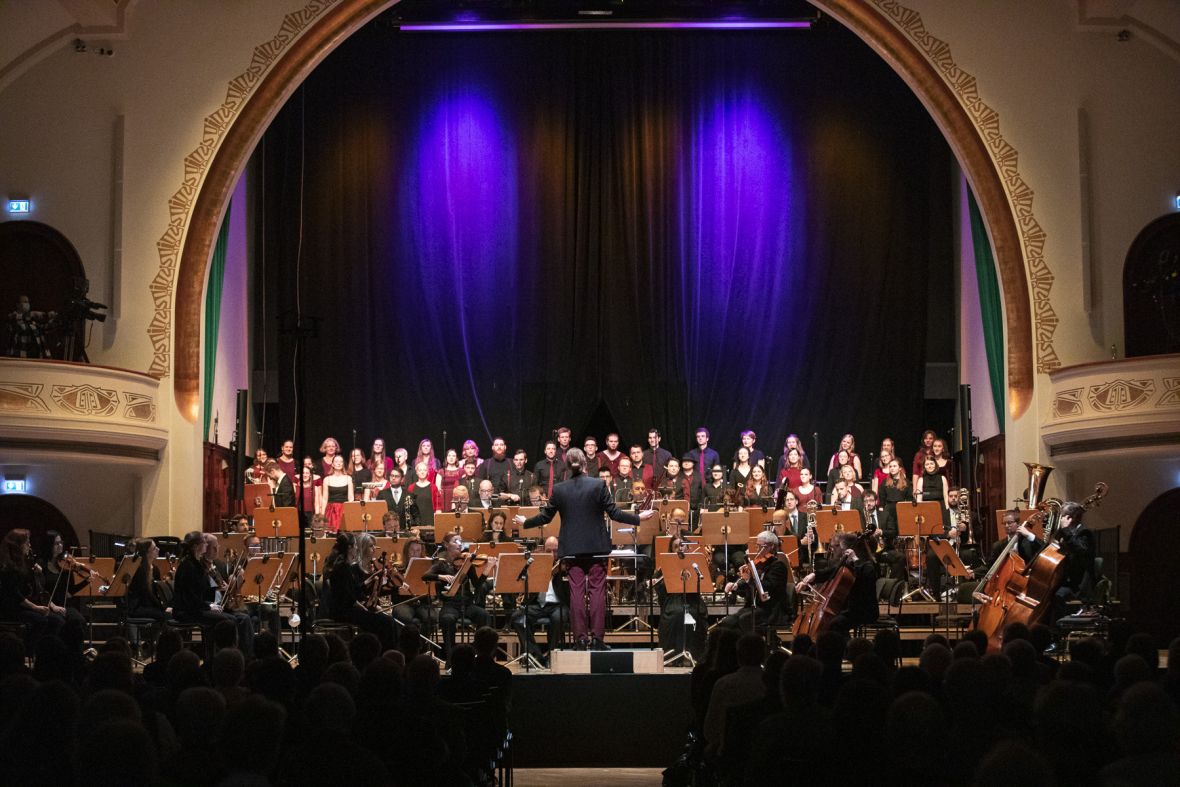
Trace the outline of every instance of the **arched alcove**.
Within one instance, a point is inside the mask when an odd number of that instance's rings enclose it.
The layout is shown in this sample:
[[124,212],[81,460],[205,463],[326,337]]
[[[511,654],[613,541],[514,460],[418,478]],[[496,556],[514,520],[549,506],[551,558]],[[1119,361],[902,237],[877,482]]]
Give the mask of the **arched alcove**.
[[1137,235],[1127,254],[1123,273],[1124,337],[1126,357],[1180,353],[1180,212],[1156,218]]
[[[28,295],[32,310],[62,312],[73,295],[78,283],[86,280],[85,270],[80,256],[71,242],[60,232],[51,226],[35,221],[9,221],[0,223],[0,313],[6,314],[13,310],[19,296]],[[7,335],[3,338],[7,347]],[[54,357],[62,357],[55,352]]]
[[1175,566],[1180,563],[1180,539],[1176,538],[1175,527],[1180,518],[1180,488],[1174,488],[1159,496],[1146,507],[1135,522],[1130,541],[1131,575],[1130,618],[1135,628],[1152,634],[1162,648],[1180,633],[1180,588],[1174,580]]
[[10,529],[20,528],[29,529],[34,550],[41,558],[45,533],[50,530],[54,530],[61,534],[66,549],[79,545],[80,541],[73,526],[66,516],[54,505],[43,499],[32,495],[18,494],[0,495],[0,525],[6,533]]

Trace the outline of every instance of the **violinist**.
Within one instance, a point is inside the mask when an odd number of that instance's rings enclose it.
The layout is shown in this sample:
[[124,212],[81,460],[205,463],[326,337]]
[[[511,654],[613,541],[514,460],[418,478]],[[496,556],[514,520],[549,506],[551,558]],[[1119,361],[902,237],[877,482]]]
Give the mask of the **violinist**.
[[215,588],[226,589],[227,582],[210,557],[208,563],[204,559],[211,546],[215,553],[217,542],[215,536],[208,540],[200,531],[192,531],[185,536],[181,544],[181,559],[177,567],[174,579],[173,616],[179,623],[194,623],[210,629],[222,621],[232,621],[237,628],[239,647],[246,656],[252,653],[253,639],[253,628],[249,616],[244,613],[227,613],[214,595]]
[[[393,616],[403,624],[417,624],[421,632],[427,636],[431,636],[437,619],[428,596],[422,597],[415,597],[409,587],[403,584],[394,596]],[[397,565],[398,570],[404,574],[408,572],[411,560],[426,557],[425,543],[420,538],[412,538],[405,541],[400,561]]]
[[852,572],[853,582],[845,608],[833,618],[829,629],[842,633],[846,638],[854,626],[875,622],[879,615],[876,588],[877,570],[866,545],[868,541],[862,535],[853,533],[836,533],[830,543],[830,554],[828,564],[824,569],[809,574],[795,586],[796,591],[801,592],[807,587],[821,586],[828,582],[842,566],[848,566]]
[[[555,562],[554,571],[546,590],[532,594],[511,614],[511,624],[519,639],[522,652],[528,652],[541,663],[545,663],[546,656],[535,643],[534,632],[544,623],[546,627],[549,653],[563,641],[565,623],[569,616],[569,583],[560,572],[560,562]],[[556,536],[549,536],[544,542],[544,552],[553,555],[556,561],[559,541]]]
[[[757,553],[750,555],[739,571],[739,578],[725,585],[725,593],[740,595],[744,602],[742,609],[725,619],[726,624],[756,633],[769,631],[781,622],[789,619],[793,607],[788,580],[789,570],[786,564],[777,557],[780,541],[773,531],[761,531],[756,538]],[[756,570],[758,579],[753,578]],[[761,593],[757,588],[761,584]]]
[[0,620],[23,623],[26,628],[26,652],[31,653],[41,638],[46,635],[60,635],[66,622],[64,608],[47,599],[43,602],[37,598],[36,581],[41,575],[41,568],[32,559],[32,552],[29,530],[16,528],[6,533],[0,545]]
[[[712,590],[712,584],[705,572],[708,568],[706,556],[697,545],[689,545],[677,534],[669,543],[669,553],[677,554],[676,568],[685,579],[685,593],[668,593],[661,572],[657,572],[652,581],[661,609],[659,624],[659,643],[666,654],[687,651],[696,659],[700,659],[704,652],[706,643],[708,609],[700,592]],[[686,615],[690,615],[693,621],[692,626],[686,626]]]
[[52,603],[64,609],[68,627],[75,627],[80,637],[85,625],[85,620],[80,612],[70,603],[69,598],[83,591],[98,574],[66,553],[62,536],[56,531],[50,530],[45,533],[45,549],[43,553],[49,555],[43,567],[42,582],[48,598]]
[[170,617],[169,612],[160,601],[155,592],[155,561],[160,555],[159,549],[154,540],[149,538],[139,538],[134,543],[136,556],[140,559],[140,563],[128,586],[125,600],[128,618],[148,618],[162,623]]
[[[488,588],[487,578],[481,574],[468,569],[459,581],[459,590],[450,596],[445,593],[456,580],[459,572],[473,560],[471,555],[463,551],[463,544],[460,534],[452,532],[444,536],[442,546],[444,553],[441,559],[437,560],[424,577],[428,581],[435,581],[442,600],[439,621],[443,636],[443,657],[448,658],[454,645],[456,630],[460,620],[467,618],[475,629],[490,624],[490,616],[482,604]],[[496,558],[487,558],[493,562]]]
[[385,565],[374,560],[375,543],[368,533],[355,535],[341,531],[337,536],[333,548],[325,562],[325,572],[327,580],[329,616],[335,621],[348,623],[377,636],[384,650],[393,649],[397,643],[391,616],[380,613],[373,606],[385,580]]

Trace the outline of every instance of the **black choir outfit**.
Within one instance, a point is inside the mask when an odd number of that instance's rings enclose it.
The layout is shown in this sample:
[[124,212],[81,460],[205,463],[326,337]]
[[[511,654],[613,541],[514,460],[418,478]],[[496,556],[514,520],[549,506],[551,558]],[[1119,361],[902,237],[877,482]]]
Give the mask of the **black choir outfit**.
[[535,465],[534,470],[537,485],[541,487],[547,497],[551,496],[553,487],[568,478],[568,469],[562,459],[556,458],[550,459],[546,457],[542,459]]
[[52,612],[44,613],[30,608],[24,603],[38,604],[37,591],[33,571],[25,567],[7,566],[0,571],[0,620],[23,623],[26,627],[25,638],[26,652],[32,653],[40,639],[46,635],[60,635],[66,623],[64,616]]
[[496,493],[506,491],[508,473],[514,469],[511,459],[506,456],[499,459],[493,456],[485,460],[476,470],[476,478],[480,480],[490,480]]
[[127,590],[125,597],[125,602],[128,618],[138,618],[151,619],[157,622],[163,622],[169,618],[164,606],[156,595],[153,577],[154,568],[150,561],[144,559],[133,576]]
[[[709,577],[706,554],[700,553],[686,553],[683,560],[675,563],[675,569],[684,572],[686,593],[668,593],[665,582],[659,582],[655,589],[661,612],[659,623],[659,644],[666,654],[688,651],[696,660],[701,659],[705,652],[708,626],[708,610],[701,592],[712,592],[713,586]],[[695,562],[703,575],[699,580],[691,565]],[[686,615],[691,615],[694,624],[686,626]]]
[[666,467],[667,463],[673,456],[669,451],[661,447],[653,449],[649,448],[643,451],[643,460],[645,465],[661,468]]
[[500,491],[519,496],[519,505],[528,505],[528,489],[537,483],[536,474],[526,469],[522,471],[511,466],[505,478],[505,487]]
[[292,478],[284,473],[280,478],[275,488],[273,495],[273,502],[276,507],[296,507],[296,497]]

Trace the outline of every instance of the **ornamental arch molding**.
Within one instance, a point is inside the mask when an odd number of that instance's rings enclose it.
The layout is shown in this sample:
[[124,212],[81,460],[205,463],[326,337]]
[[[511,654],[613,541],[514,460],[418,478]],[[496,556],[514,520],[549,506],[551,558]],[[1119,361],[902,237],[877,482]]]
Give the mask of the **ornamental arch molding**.
[[[174,371],[173,389],[177,406],[185,419],[196,421],[200,407],[201,311],[205,278],[221,216],[251,153],[274,116],[311,71],[348,36],[399,0],[311,0],[300,10],[285,16],[276,35],[255,48],[248,69],[230,82],[224,103],[204,120],[200,145],[185,158],[183,182],[169,202],[169,226],[157,243],[160,265],[150,285],[155,310],[148,331],[154,351],[149,373],[162,378]],[[1044,233],[1032,213],[1032,191],[1017,172],[1017,153],[1000,135],[997,113],[979,99],[974,78],[955,65],[948,45],[927,32],[918,13],[892,0],[810,0],[860,37],[907,82],[942,130],[974,192],[990,236],[1002,285],[1006,325],[1008,393],[1012,418],[1024,414],[1033,397],[1034,360],[1037,372],[1048,372],[1060,366],[1052,341],[1057,319],[1048,296],[1054,278],[1043,258]]]

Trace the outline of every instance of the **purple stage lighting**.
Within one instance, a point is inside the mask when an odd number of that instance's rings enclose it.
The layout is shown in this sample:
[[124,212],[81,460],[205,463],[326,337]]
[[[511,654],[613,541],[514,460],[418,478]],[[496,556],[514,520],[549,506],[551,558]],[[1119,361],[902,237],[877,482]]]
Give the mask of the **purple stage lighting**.
[[812,23],[807,20],[721,19],[711,20],[658,20],[636,21],[551,21],[479,22],[463,20],[452,22],[440,22],[400,24],[399,29],[406,32],[486,32],[509,31],[576,30],[644,30],[667,29],[724,30],[810,29]]

